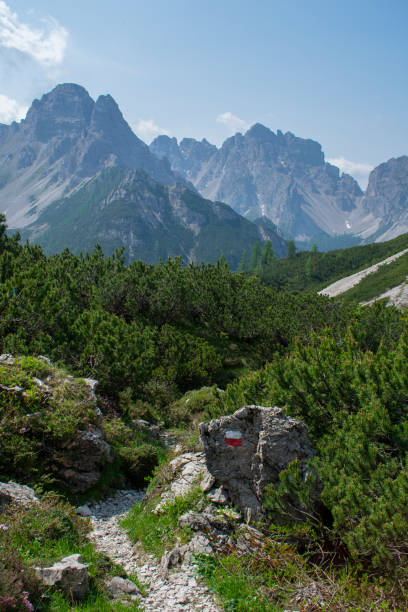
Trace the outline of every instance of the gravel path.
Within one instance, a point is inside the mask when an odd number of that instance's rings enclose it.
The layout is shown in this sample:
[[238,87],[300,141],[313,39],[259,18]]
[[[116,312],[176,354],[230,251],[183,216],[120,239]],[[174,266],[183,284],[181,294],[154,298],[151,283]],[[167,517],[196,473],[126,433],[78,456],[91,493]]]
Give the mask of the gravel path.
[[370,274],[377,271],[380,266],[388,264],[397,259],[406,253],[408,253],[408,249],[405,249],[370,267],[333,283],[319,292],[319,294],[326,295],[330,297],[334,297],[343,293],[355,286],[365,277]]
[[197,580],[194,566],[185,564],[178,569],[171,571],[165,578],[161,572],[158,563],[153,557],[140,552],[132,543],[126,533],[118,524],[118,519],[122,518],[133,506],[137,502],[141,501],[144,495],[144,491],[120,490],[113,497],[89,506],[92,514],[91,519],[94,529],[90,536],[98,550],[108,555],[111,559],[119,564],[130,574],[137,574],[139,580],[149,588],[148,595],[141,600],[141,606],[147,612],[215,612],[219,610],[207,588]]

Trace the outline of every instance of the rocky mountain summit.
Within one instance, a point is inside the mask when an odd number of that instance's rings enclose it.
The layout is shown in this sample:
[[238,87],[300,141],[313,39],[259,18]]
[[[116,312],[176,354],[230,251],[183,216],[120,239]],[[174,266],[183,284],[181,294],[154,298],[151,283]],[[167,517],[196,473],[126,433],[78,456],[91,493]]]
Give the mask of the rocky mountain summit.
[[[99,241],[109,253],[124,245],[128,259],[140,258],[150,262],[180,254],[186,262],[195,260],[214,261],[224,252],[232,265],[237,265],[244,249],[250,250],[256,241],[264,242],[270,238],[276,254],[282,257],[286,251],[286,243],[275,228],[256,225],[242,219],[226,205],[208,202],[198,195],[193,186],[182,174],[172,170],[167,159],[158,157],[134,134],[111,95],[101,95],[95,102],[83,87],[69,83],[60,85],[33,103],[24,120],[9,126],[0,125],[0,197],[9,228],[23,230],[25,237],[46,247],[49,253],[68,247],[76,251],[91,250]],[[183,143],[183,150],[196,149],[195,140]],[[207,143],[207,153],[198,153],[199,158],[205,159],[214,147]]]
[[[371,216],[373,225],[372,229],[381,240],[387,240],[408,231],[408,156],[402,156],[398,158],[393,158],[377,167],[371,172],[366,192],[361,200],[361,206],[364,212]],[[363,234],[365,236],[371,234],[368,227]]]
[[255,124],[243,135],[239,133],[225,141],[219,150],[204,141],[186,147],[186,139],[182,140],[177,149],[175,141],[163,136],[158,137],[151,145],[151,151],[163,158],[167,156],[171,164],[186,176],[206,198],[224,200],[241,214],[252,219],[264,215],[277,224],[287,237],[306,238],[322,232],[331,233],[343,233],[347,231],[346,218],[356,207],[356,198],[362,196],[362,190],[350,175],[340,175],[338,168],[325,162],[320,144],[312,140],[299,138],[288,131],[285,135],[279,130],[275,133],[261,124]]
[[0,136],[0,193],[10,227],[23,227],[35,220],[42,209],[52,202],[70,193],[105,168],[118,165],[128,169],[142,168],[154,178],[164,184],[173,184],[178,180],[166,160],[158,160],[144,143],[134,134],[122,115],[116,103],[110,95],[100,96],[95,103],[83,87],[73,84],[61,84],[39,100],[35,99],[23,122],[1,127]]
[[174,169],[183,174],[204,197],[221,200],[229,204],[239,213],[251,219],[264,215],[274,222],[287,238],[294,238],[300,241],[319,240],[319,236],[331,237],[344,236],[344,240],[353,237],[360,241],[385,240],[407,231],[405,221],[401,217],[401,210],[407,210],[408,190],[407,186],[408,174],[406,156],[382,164],[372,172],[367,191],[364,195],[357,182],[349,175],[340,173],[338,168],[326,162],[320,144],[313,140],[300,138],[289,132],[283,133],[279,130],[275,133],[261,124],[255,124],[244,134],[239,133],[227,139],[219,149],[204,140],[183,139],[178,145],[176,139],[165,136],[158,136],[150,146],[151,151],[163,159],[167,158]]

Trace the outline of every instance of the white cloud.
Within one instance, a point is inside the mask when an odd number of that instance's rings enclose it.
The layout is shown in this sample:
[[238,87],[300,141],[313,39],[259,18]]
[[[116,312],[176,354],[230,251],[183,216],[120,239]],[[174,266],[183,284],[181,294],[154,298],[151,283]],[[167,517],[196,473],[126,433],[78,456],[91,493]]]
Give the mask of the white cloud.
[[150,143],[156,136],[166,134],[164,135],[169,135],[169,132],[158,126],[151,118],[147,120],[140,120],[135,124],[131,126],[134,132],[144,141]]
[[3,0],[0,0],[0,46],[16,50],[31,57],[43,65],[50,66],[56,65],[61,63],[64,57],[68,36],[67,30],[58,24],[56,20],[50,17],[45,20],[43,29],[36,29],[25,23],[21,22],[17,14],[13,12]]
[[343,172],[349,174],[355,178],[359,183],[363,190],[366,188],[368,181],[368,177],[374,166],[366,163],[355,162],[348,160],[343,157],[339,157],[335,158],[331,158],[327,159],[328,162],[336,166]]
[[18,121],[25,117],[28,108],[20,104],[15,100],[8,97],[4,95],[0,94],[0,123],[10,124],[13,121]]
[[230,112],[226,112],[221,114],[217,118],[217,122],[224,124],[227,127],[231,134],[235,134],[237,132],[244,132],[249,129],[250,126],[247,122]]

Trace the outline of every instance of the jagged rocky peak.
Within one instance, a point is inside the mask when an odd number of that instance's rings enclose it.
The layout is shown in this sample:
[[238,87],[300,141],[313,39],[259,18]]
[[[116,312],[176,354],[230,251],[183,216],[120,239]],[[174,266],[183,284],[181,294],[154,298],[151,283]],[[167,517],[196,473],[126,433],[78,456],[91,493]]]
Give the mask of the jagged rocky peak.
[[217,151],[217,147],[209,142],[204,138],[200,141],[192,138],[185,138],[181,140],[179,147],[181,153],[185,159],[186,159],[193,155],[203,161],[207,160]]
[[27,114],[26,118],[22,123],[25,129],[31,131],[34,138],[41,142],[46,142],[57,136],[61,135],[66,136],[68,132],[74,132],[79,133],[89,122],[92,112],[94,106],[94,102],[84,87],[75,84],[67,83],[56,86],[51,92],[42,96],[41,100],[34,100]]
[[200,141],[193,138],[183,138],[179,144],[175,137],[171,138],[166,135],[160,135],[150,144],[150,150],[159,158],[167,158],[174,170],[181,173],[190,180],[193,180],[195,175],[201,168],[212,156],[217,151],[217,147],[208,142],[205,138]]
[[265,146],[267,154],[276,155],[280,157],[284,156],[289,161],[293,164],[298,163],[315,166],[324,165],[324,155],[319,143],[310,139],[305,139],[297,137],[291,132],[284,133],[278,129],[276,134],[270,129],[259,123],[256,123],[245,133],[243,139],[237,139],[237,144],[246,143],[250,146],[254,143]]
[[72,83],[60,84],[40,99],[34,101],[25,119],[20,123],[14,123],[10,126],[0,127],[0,167],[2,178],[0,182],[0,200],[4,202],[3,208],[11,228],[21,228],[33,222],[43,208],[74,190],[85,180],[93,177],[107,167],[118,166],[131,170],[141,168],[161,183],[170,184],[185,180],[173,172],[167,160],[157,158],[133,132],[123,116],[115,100],[109,95],[101,95],[95,102],[83,87]]
[[177,137],[170,137],[167,135],[159,135],[154,139],[150,145],[151,151],[159,157],[166,157],[169,159],[175,157],[180,157],[180,153],[178,145]]
[[364,208],[378,217],[392,217],[386,221],[397,221],[400,214],[403,213],[407,216],[408,210],[408,156],[402,156],[398,158],[392,158],[386,162],[379,165],[370,173],[368,185],[363,201]]

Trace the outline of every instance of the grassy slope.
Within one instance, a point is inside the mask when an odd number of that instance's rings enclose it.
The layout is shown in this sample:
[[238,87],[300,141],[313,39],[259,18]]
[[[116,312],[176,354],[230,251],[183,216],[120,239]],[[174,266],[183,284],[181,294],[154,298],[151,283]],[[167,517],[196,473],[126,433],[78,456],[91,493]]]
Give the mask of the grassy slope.
[[371,274],[366,277],[356,286],[341,295],[347,302],[353,301],[357,301],[361,302],[369,300],[379,296],[388,290],[401,284],[406,280],[408,273],[408,254],[405,254],[397,260],[389,264],[380,267],[378,271]]
[[360,246],[323,253],[301,252],[290,258],[275,261],[263,271],[261,278],[267,284],[281,289],[286,288],[294,292],[317,291],[338,280],[368,267],[408,247],[408,234],[404,234],[398,237],[386,242]]

